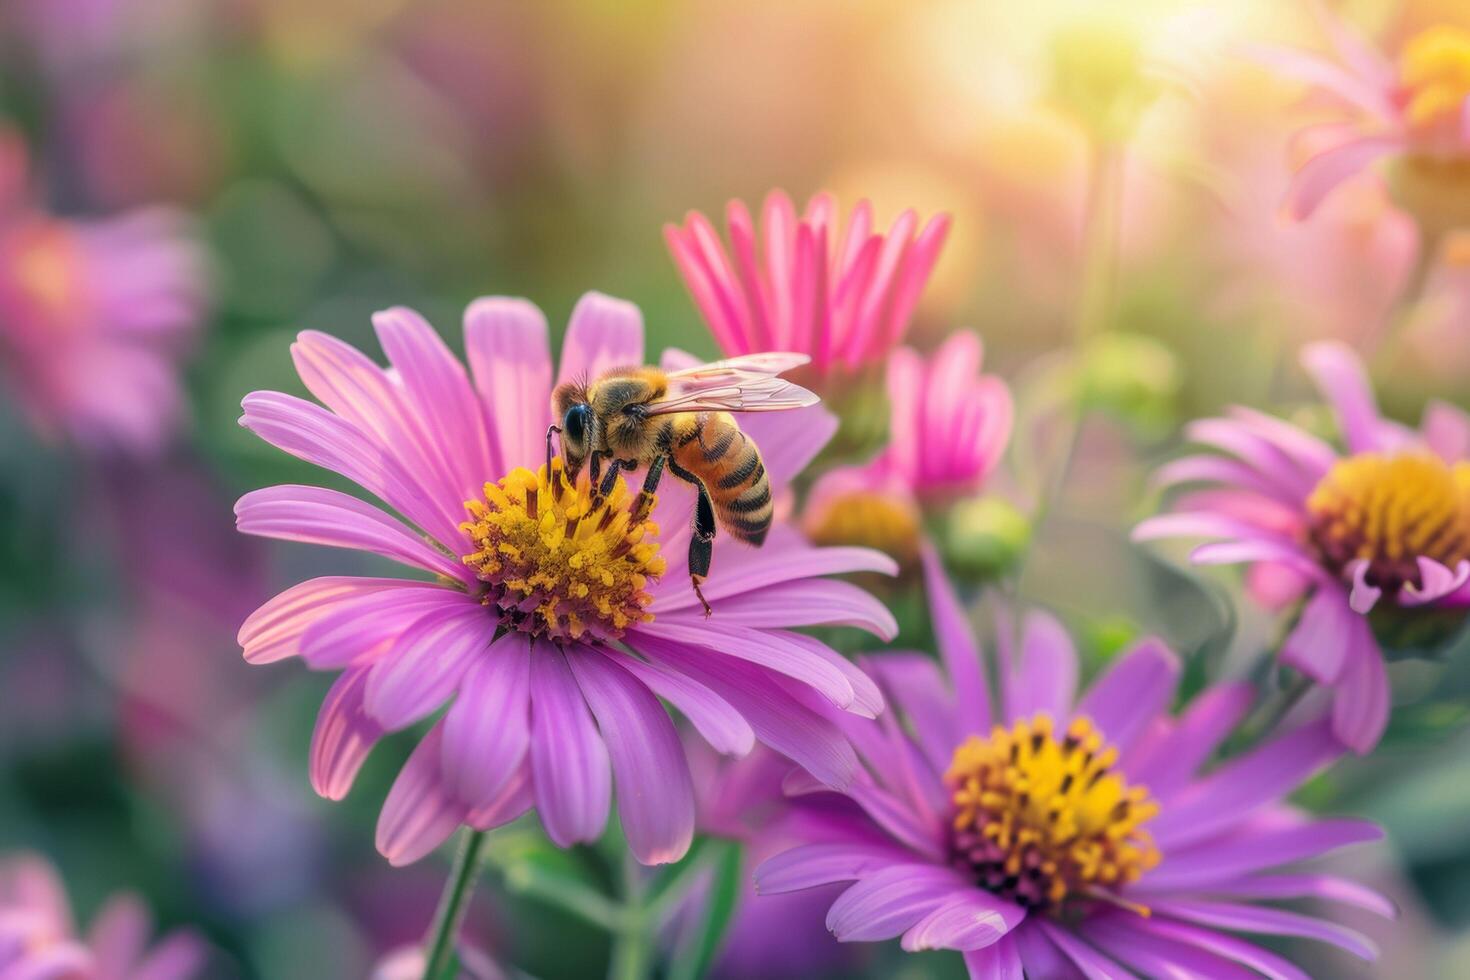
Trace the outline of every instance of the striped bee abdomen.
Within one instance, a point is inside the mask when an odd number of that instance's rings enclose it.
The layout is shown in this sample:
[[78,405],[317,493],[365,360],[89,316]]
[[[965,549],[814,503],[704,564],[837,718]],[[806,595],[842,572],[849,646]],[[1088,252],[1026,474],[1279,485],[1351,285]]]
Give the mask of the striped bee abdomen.
[[677,426],[680,430],[673,439],[672,456],[679,466],[698,477],[705,486],[720,525],[734,537],[753,545],[761,545],[772,523],[773,509],[771,490],[759,449],[728,413],[701,412],[687,416],[690,422]]

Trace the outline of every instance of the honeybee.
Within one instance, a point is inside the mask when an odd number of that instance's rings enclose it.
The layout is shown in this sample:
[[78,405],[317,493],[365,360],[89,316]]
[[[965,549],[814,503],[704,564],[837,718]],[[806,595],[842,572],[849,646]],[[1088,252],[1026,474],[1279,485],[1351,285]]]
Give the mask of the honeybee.
[[712,611],[700,588],[709,573],[717,522],[736,539],[759,547],[771,527],[773,512],[771,489],[759,448],[729,413],[779,411],[809,406],[819,400],[814,393],[776,376],[810,361],[805,354],[763,352],[669,372],[649,366],[612,369],[591,381],[565,382],[553,392],[553,410],[561,425],[551,425],[546,438],[549,464],[552,433],[558,433],[564,465],[574,480],[586,462],[592,489],[603,497],[611,492],[620,471],[647,467],[641,493],[649,501],[666,467],[676,477],[694,486],[697,492],[688,557],[692,586],[707,615]]

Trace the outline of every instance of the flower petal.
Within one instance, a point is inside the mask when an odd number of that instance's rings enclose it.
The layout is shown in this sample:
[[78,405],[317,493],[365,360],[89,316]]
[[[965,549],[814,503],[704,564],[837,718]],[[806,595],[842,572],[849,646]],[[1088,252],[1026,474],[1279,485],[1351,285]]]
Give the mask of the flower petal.
[[1334,945],[1362,959],[1370,961],[1377,958],[1378,949],[1367,937],[1345,926],[1282,909],[1198,899],[1173,899],[1165,902],[1156,902],[1152,908],[1160,914],[1210,927],[1257,934],[1290,936],[1314,939]]
[[922,918],[957,894],[972,888],[952,869],[925,863],[911,863],[890,866],[860,880],[845,891],[832,905],[826,918],[827,927],[839,941],[875,941],[898,937]]
[[469,665],[488,648],[492,634],[492,625],[482,608],[470,605],[460,609],[443,609],[428,613],[405,628],[390,648],[371,666],[363,701],[367,714],[389,731],[395,731],[424,719],[450,698]]
[[708,687],[663,664],[636,659],[610,648],[602,648],[601,652],[629,671],[655,694],[667,701],[683,714],[711,747],[724,754],[742,757],[749,754],[755,746],[755,734],[748,722],[732,705]]
[[445,715],[442,762],[446,787],[470,810],[482,808],[494,803],[520,770],[530,742],[530,638],[525,634],[513,631],[496,640],[465,672],[454,701]]
[[693,788],[687,761],[672,723],[654,695],[630,673],[593,649],[571,650],[567,661],[597,722],[609,755],[616,783],[618,811],[631,852],[644,865],[662,864],[680,860],[688,850],[694,833],[695,808]]
[[1026,913],[1023,908],[974,887],[953,897],[910,928],[902,937],[902,948],[910,952],[933,949],[974,950],[990,946],[1012,930],[1024,920]]
[[1076,707],[1075,715],[1088,717],[1109,742],[1123,753],[1156,716],[1167,709],[1174,696],[1180,672],[1180,665],[1176,656],[1159,639],[1147,638],[1122,655],[1096,680]]
[[1251,968],[1270,980],[1311,980],[1307,973],[1284,959],[1248,942],[1210,930],[1166,919],[1155,918],[1142,925],[1143,930],[1215,953]]
[[843,842],[807,844],[783,852],[763,862],[753,873],[756,893],[766,895],[798,891],[839,882],[856,881],[892,865],[912,861],[912,854],[894,846]]
[[1008,933],[991,945],[974,950],[964,951],[964,961],[971,980],[1024,980],[1025,968],[1014,937]]
[[321,615],[306,629],[299,642],[302,659],[313,669],[330,670],[375,660],[413,623],[432,612],[456,613],[482,609],[475,599],[462,592],[433,583],[404,581],[396,588],[380,590],[359,598],[338,603],[332,610]]
[[961,725],[969,732],[988,732],[991,722],[989,689],[985,678],[981,652],[973,630],[934,549],[926,543],[922,556],[925,586],[938,649],[955,692],[955,711]]
[[1298,670],[1320,683],[1335,684],[1341,675],[1356,633],[1363,628],[1364,621],[1351,610],[1341,589],[1337,587],[1318,588],[1307,602],[1296,625],[1284,640],[1280,653],[1281,662]]
[[481,297],[469,305],[464,316],[465,350],[473,381],[488,418],[489,427],[497,453],[497,471],[504,473],[517,466],[534,467],[542,457],[547,427],[551,424],[550,405],[552,371],[546,318],[539,308],[527,300],[508,297]]
[[465,815],[465,810],[443,786],[441,777],[442,725],[435,725],[423,738],[408,759],[389,792],[379,818],[376,835],[376,847],[393,866],[402,866],[415,862],[438,847],[457,829]]
[[[1077,662],[1075,649],[1069,636],[1054,616],[1038,611],[1026,613],[1021,640],[1020,660],[1011,667],[1004,695],[1007,721],[1012,722],[1044,712],[1057,722],[1066,717],[1073,703],[1077,677]],[[1003,636],[1009,634],[1009,623],[1002,623],[1000,629]]]
[[1383,656],[1366,622],[1356,637],[1343,673],[1335,690],[1332,709],[1333,731],[1344,744],[1360,755],[1370,752],[1380,739],[1387,725],[1391,704],[1392,693]]
[[607,749],[562,651],[548,642],[532,642],[531,657],[532,733],[530,759],[536,805],[547,833],[559,847],[598,839],[605,827],[611,795],[611,779]]
[[319,618],[347,603],[388,590],[398,589],[411,584],[402,579],[331,576],[311,579],[288,588],[262,605],[245,620],[238,633],[238,641],[244,652],[244,659],[251,664],[269,663],[300,654],[300,642],[307,629]]
[[345,671],[330,688],[319,712],[311,743],[309,772],[313,789],[324,798],[336,801],[345,798],[367,756],[383,733],[382,727],[366,714],[363,703],[368,667],[360,667]]
[[556,381],[557,385],[574,380],[595,378],[614,368],[644,365],[643,317],[640,310],[632,303],[596,292],[588,292],[581,297],[571,315],[564,340],[560,368]]

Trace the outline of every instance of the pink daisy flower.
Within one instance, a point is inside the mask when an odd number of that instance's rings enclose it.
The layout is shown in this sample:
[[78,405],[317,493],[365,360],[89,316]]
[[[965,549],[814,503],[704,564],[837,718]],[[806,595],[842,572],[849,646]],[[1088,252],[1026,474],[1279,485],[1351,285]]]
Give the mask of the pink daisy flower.
[[[1393,914],[1386,900],[1351,881],[1302,870],[1270,873],[1352,843],[1377,839],[1381,831],[1363,820],[1314,820],[1285,804],[1282,798],[1342,751],[1321,724],[1292,731],[1225,763],[1200,771],[1250,707],[1250,687],[1231,683],[1206,690],[1177,716],[1170,714],[1181,665],[1158,640],[1145,640],[1121,657],[1077,697],[1077,654],[1058,622],[1043,613],[1027,615],[1014,660],[1004,645],[996,669],[1001,688],[993,698],[977,642],[937,561],[929,554],[924,565],[943,672],[928,655],[888,654],[868,665],[889,698],[890,710],[878,723],[845,724],[866,765],[846,791],[846,807],[832,811],[806,844],[763,863],[756,876],[761,895],[850,882],[827,912],[826,924],[841,941],[875,941],[901,937],[904,950],[959,949],[974,978],[1180,976],[1306,978],[1305,971],[1232,932],[1319,939],[1371,960],[1377,951],[1366,938],[1335,923],[1257,901],[1316,897]],[[795,773],[787,792],[821,790]]]
[[[718,751],[743,755],[760,739],[835,786],[851,780],[857,760],[837,729],[813,709],[818,702],[871,716],[882,708],[873,682],[833,651],[794,628],[843,623],[891,637],[896,624],[881,604],[854,586],[822,576],[894,569],[888,558],[860,549],[817,549],[777,522],[760,550],[718,536],[705,594],[715,610],[707,619],[686,574],[668,572],[664,556],[687,553],[694,496],[667,479],[650,513],[620,477],[607,497],[593,500],[586,482],[568,483],[560,459],[536,472],[545,459],[553,374],[544,315],[524,299],[477,300],[464,314],[468,373],[429,324],[409,309],[392,309],[373,318],[390,370],[329,335],[304,331],[291,351],[304,384],[327,408],[273,391],[247,395],[242,425],[288,452],[345,475],[401,516],[333,490],[285,485],[248,493],[237,505],[238,528],[247,533],[367,551],[429,574],[430,580],[328,576],[293,586],[253,614],[239,632],[247,661],[260,664],[299,655],[311,668],[342,671],[321,712],[311,755],[312,785],[331,800],[345,796],[364,757],[383,734],[425,722],[445,706],[390,790],[378,827],[378,848],[395,865],[414,861],[464,824],[485,830],[535,807],[551,839],[563,847],[602,834],[614,779],[623,827],[633,853],[646,864],[678,860],[691,842],[695,804],[687,762],[660,697],[678,709]],[[571,315],[557,378],[562,381],[644,362],[641,314],[629,303],[589,293]],[[832,435],[836,421],[818,405],[804,410],[741,417],[741,426],[761,449],[773,490],[779,492]]]
[[1245,563],[1252,566],[1252,591],[1273,606],[1305,599],[1299,620],[1282,645],[1281,661],[1334,690],[1331,727],[1343,743],[1362,754],[1374,748],[1387,724],[1392,694],[1374,624],[1391,631],[1444,619],[1457,624],[1470,604],[1470,416],[1448,404],[1431,404],[1419,432],[1381,418],[1362,363],[1347,346],[1327,341],[1304,348],[1301,360],[1334,410],[1346,453],[1285,422],[1245,408],[1234,408],[1229,417],[1196,421],[1188,430],[1191,438],[1222,453],[1186,457],[1167,465],[1157,474],[1161,485],[1209,484],[1177,501],[1175,512],[1145,521],[1133,533],[1137,541],[1181,536],[1219,539],[1196,549],[1190,559],[1199,564]]
[[185,406],[177,367],[191,334],[200,326],[205,301],[204,260],[181,215],[164,209],[144,210],[93,223],[58,219],[13,196],[0,202],[0,364],[13,398],[43,437],[66,437],[90,450],[147,454],[159,451],[179,422]]
[[170,934],[150,950],[147,945],[152,929],[150,913],[136,896],[122,893],[107,900],[84,936],[77,933],[63,883],[51,865],[38,855],[20,854],[0,858],[0,976],[44,980],[179,980],[202,975],[207,950],[195,935],[181,931]]
[[858,543],[876,546],[903,561],[916,559],[924,510],[978,492],[1002,458],[1010,436],[1014,406],[1007,386],[998,376],[982,374],[983,346],[978,335],[964,331],[953,334],[928,359],[908,347],[896,349],[888,362],[887,381],[890,409],[888,446],[864,465],[834,468],[812,485],[803,516],[804,529],[816,541]]
[[911,209],[902,213],[886,233],[874,230],[871,204],[864,200],[854,209],[844,229],[838,227],[837,206],[829,194],[816,195],[799,218],[787,194],[776,190],[767,195],[759,229],[744,202],[733,200],[727,206],[728,249],[706,216],[691,210],[682,226],[666,225],[665,236],[676,265],[721,350],[732,356],[751,352],[790,351],[808,354],[813,359],[808,370],[820,381],[878,363],[901,342],[949,229],[947,215],[934,216],[920,230],[918,217]]
[[1407,39],[1393,62],[1317,1],[1311,4],[1331,46],[1331,57],[1302,50],[1259,47],[1253,53],[1263,64],[1310,87],[1311,92],[1341,111],[1340,118],[1302,131],[1302,160],[1286,197],[1287,212],[1297,219],[1307,218],[1338,186],[1381,159],[1393,157],[1409,168],[1406,176],[1436,182],[1453,176],[1470,158],[1470,30],[1449,24],[1437,24]]

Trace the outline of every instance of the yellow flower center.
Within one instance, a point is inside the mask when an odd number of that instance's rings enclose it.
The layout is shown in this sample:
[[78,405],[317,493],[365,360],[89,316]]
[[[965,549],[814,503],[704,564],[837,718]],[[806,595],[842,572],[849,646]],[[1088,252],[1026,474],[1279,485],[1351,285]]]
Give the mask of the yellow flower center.
[[889,495],[873,492],[855,492],[839,496],[823,505],[806,523],[805,529],[812,542],[821,545],[847,545],[868,547],[884,552],[905,566],[917,560],[920,540],[920,519],[915,507],[908,502]]
[[1161,857],[1143,825],[1159,811],[1143,786],[1132,787],[1113,769],[1118,756],[1086,718],[1075,718],[1059,741],[1054,735],[1051,717],[1044,714],[1015,723],[1010,730],[997,726],[988,739],[972,736],[957,748],[946,777],[954,808],[951,844],[955,864],[975,875],[980,886],[1026,907],[1056,910],[1070,897],[1116,898],[1111,894],[1157,864]]
[[1417,136],[1432,137],[1442,134],[1454,135],[1460,131],[1463,104],[1470,95],[1470,31],[1451,25],[1437,25],[1417,34],[1406,43],[1400,56],[1399,75],[1406,99],[1405,112],[1411,131]]
[[1365,452],[1337,462],[1308,497],[1307,508],[1311,518],[1310,535],[1328,566],[1339,572],[1357,559],[1369,562],[1368,578],[1373,585],[1391,592],[1407,584],[1422,585],[1416,559],[1422,555],[1452,568],[1462,559],[1470,558],[1470,462],[1451,466],[1432,454],[1416,452],[1392,456]]
[[617,639],[632,624],[650,621],[648,585],[665,572],[665,560],[659,555],[658,528],[649,518],[655,502],[653,495],[631,494],[620,477],[606,497],[595,496],[587,484],[569,481],[560,458],[552,460],[550,478],[544,466],[537,474],[520,467],[498,482],[485,484],[484,500],[465,503],[471,519],[460,525],[478,549],[462,559],[487,586],[482,602],[499,613],[501,627],[556,639]]

